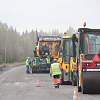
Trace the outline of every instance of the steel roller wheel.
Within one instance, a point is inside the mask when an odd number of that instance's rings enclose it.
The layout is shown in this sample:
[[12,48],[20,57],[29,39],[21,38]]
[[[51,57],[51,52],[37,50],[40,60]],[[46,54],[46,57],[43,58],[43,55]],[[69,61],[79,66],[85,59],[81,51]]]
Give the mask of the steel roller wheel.
[[83,73],[83,77],[82,81],[83,79],[82,84],[82,92],[83,94],[88,93],[96,93],[94,94],[100,93],[100,72],[85,72]]

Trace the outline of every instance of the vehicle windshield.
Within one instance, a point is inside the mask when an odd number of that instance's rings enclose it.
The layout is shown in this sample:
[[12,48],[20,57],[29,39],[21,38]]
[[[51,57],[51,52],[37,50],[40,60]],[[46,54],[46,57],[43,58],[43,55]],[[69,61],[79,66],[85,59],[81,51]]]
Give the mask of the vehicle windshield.
[[92,34],[94,33],[90,34],[85,34],[85,36],[84,47],[85,45],[84,49],[85,47],[84,52],[86,54],[92,54],[99,53],[100,51],[100,32],[99,34],[97,33]]
[[52,42],[52,41],[47,42],[43,41],[45,42],[40,42],[39,50],[47,50],[48,47],[50,55],[53,54],[54,55],[55,54],[57,56],[59,54],[61,42],[56,41]]
[[63,43],[63,56],[65,61],[69,61],[69,38],[68,40],[64,40]]

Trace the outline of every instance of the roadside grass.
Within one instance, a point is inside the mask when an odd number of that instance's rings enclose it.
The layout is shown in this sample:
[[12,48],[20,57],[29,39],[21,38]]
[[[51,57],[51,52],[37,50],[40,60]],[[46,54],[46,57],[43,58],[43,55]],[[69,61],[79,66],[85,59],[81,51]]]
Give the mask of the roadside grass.
[[21,62],[17,62],[13,63],[4,63],[0,64],[0,66],[4,66],[2,65],[9,66],[14,65],[25,64],[25,61]]

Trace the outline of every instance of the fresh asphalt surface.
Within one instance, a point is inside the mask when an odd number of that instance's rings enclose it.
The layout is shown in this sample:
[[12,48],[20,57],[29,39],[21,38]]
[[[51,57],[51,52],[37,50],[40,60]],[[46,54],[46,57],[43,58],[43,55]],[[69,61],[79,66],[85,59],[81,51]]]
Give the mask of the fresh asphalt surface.
[[[49,77],[49,73],[45,74],[41,73],[40,74],[36,73],[32,74],[26,74],[25,70],[26,68],[26,66],[25,65],[21,66],[23,65],[20,66],[5,68],[0,69],[0,100],[73,100],[73,98],[74,88],[78,89],[77,88],[76,86],[66,85],[60,85],[60,87],[59,89],[55,89],[53,84],[53,80],[52,77]],[[77,92],[77,96],[78,100],[100,100],[100,94],[82,94],[81,92]],[[39,83],[41,87],[37,87],[37,78],[39,78]]]

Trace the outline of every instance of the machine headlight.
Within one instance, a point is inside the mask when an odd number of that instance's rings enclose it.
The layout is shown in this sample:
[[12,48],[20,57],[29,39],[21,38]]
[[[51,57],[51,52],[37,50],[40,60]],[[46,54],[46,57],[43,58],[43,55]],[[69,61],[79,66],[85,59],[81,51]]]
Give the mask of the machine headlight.
[[92,64],[90,63],[84,63],[84,66],[92,66]]

